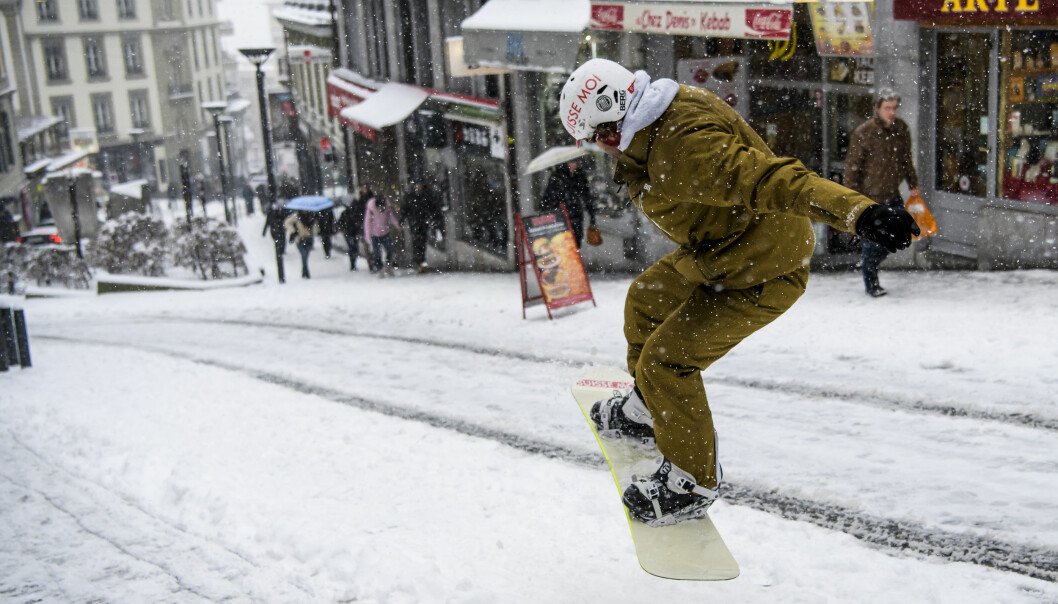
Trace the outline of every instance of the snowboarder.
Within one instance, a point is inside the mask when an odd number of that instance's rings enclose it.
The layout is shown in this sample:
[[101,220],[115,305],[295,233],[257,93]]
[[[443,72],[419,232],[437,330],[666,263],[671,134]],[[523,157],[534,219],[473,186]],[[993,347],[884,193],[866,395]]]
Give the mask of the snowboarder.
[[572,73],[562,90],[559,107],[562,124],[577,141],[591,141],[616,158],[615,182],[625,184],[636,207],[680,246],[637,277],[628,291],[625,312],[628,368],[636,386],[627,394],[596,402],[590,413],[600,434],[611,437],[654,438],[660,454],[649,472],[637,475],[624,491],[623,501],[632,516],[648,524],[661,525],[703,516],[717,496],[722,476],[716,448],[716,437],[701,372],[754,332],[783,314],[805,291],[814,241],[811,219],[858,234],[893,251],[907,247],[918,228],[906,210],[877,204],[860,194],[812,173],[795,159],[777,157],[736,112],[712,92],[663,79],[652,82],[644,70],[634,74],[612,60],[591,59]]

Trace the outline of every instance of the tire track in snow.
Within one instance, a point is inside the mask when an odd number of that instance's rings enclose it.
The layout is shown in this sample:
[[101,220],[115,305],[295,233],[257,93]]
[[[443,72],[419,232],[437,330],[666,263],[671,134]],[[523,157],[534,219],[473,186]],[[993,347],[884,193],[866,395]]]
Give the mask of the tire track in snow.
[[[954,403],[940,403],[920,398],[899,397],[875,392],[815,385],[803,382],[713,375],[708,376],[709,383],[833,400],[878,408],[947,417],[954,417],[993,422],[1058,432],[1058,418],[1046,418],[1024,413],[1006,413],[964,408]],[[418,337],[379,333],[286,322],[197,318],[166,315],[154,317],[157,321],[234,325],[309,331],[330,335],[343,335],[436,347],[530,362],[574,367],[598,363],[599,359],[586,356],[582,358],[557,358],[471,344]]]
[[[978,535],[944,531],[909,522],[877,517],[835,504],[784,495],[776,489],[764,490],[729,482],[720,487],[726,503],[745,506],[790,520],[806,522],[827,529],[842,532],[878,548],[915,556],[938,558],[953,562],[969,563],[1058,583],[1058,552]],[[304,394],[314,395],[336,403],[389,416],[418,422],[473,437],[492,440],[523,451],[598,469],[607,469],[602,453],[589,454],[462,420],[367,399],[279,374],[155,346],[114,343],[110,341],[61,336],[37,335],[37,338],[70,343],[130,348],[234,372]],[[385,337],[403,342],[447,347],[495,355],[504,353],[471,346],[451,345],[415,338]],[[273,324],[244,322],[248,325],[277,327]],[[376,337],[371,335],[344,333],[363,337]],[[569,363],[547,359],[540,362]],[[329,333],[343,333],[331,330],[317,329]]]

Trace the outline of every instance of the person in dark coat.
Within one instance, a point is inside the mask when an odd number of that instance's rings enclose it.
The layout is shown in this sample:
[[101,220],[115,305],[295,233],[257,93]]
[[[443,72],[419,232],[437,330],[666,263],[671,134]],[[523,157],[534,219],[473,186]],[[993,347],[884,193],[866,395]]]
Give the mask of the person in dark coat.
[[[367,202],[377,196],[370,186],[362,182],[358,189],[358,194],[352,207],[356,209],[360,218],[358,224],[361,229],[363,228],[363,223],[366,212]],[[369,257],[368,267],[371,272],[375,272],[375,266]],[[370,238],[364,240],[369,246],[371,243]]]
[[559,211],[561,204],[565,205],[569,220],[578,248],[581,246],[584,233],[584,214],[586,210],[593,224],[595,219],[595,211],[594,202],[585,172],[581,170],[577,161],[571,161],[559,166],[552,173],[546,186],[541,205],[541,209],[545,211]]
[[[917,174],[913,163],[910,127],[897,115],[901,97],[891,88],[881,88],[875,95],[874,116],[856,128],[851,137],[845,162],[844,185],[863,194],[877,203],[896,209],[904,208],[904,200],[899,190],[902,181],[906,181],[912,195],[919,195]],[[868,239],[863,239],[861,255],[862,272],[866,293],[873,297],[883,296],[888,292],[880,286],[878,276],[879,264],[890,254],[884,247]]]
[[413,181],[403,200],[401,210],[403,219],[409,227],[411,238],[413,263],[419,272],[425,271],[426,265],[425,256],[428,237],[431,227],[440,223],[441,219],[440,203],[436,196],[419,181]]
[[284,222],[287,212],[277,204],[269,209],[267,214],[264,228],[262,232],[263,237],[267,231],[269,233],[274,243],[276,253],[279,257],[285,254],[286,246],[286,231],[284,226]]
[[18,226],[13,217],[6,207],[0,204],[0,243],[15,241],[18,239]]
[[335,216],[332,208],[328,208],[318,212],[318,220],[319,232],[324,252],[325,258],[329,259],[331,256],[332,242],[332,238],[335,231]]
[[359,243],[362,232],[366,201],[350,195],[345,197],[344,203],[347,207],[338,218],[336,225],[338,232],[342,234],[347,245],[350,264],[350,270],[356,270],[356,260],[359,254]]

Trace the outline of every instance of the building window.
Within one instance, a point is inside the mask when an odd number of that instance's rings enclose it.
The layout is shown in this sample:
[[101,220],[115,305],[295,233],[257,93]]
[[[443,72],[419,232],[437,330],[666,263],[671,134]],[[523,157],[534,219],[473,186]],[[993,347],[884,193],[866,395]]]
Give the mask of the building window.
[[192,32],[192,35],[190,39],[190,43],[192,48],[193,59],[194,67],[196,71],[200,69],[199,57],[198,52],[198,37],[197,32]]
[[78,4],[81,20],[98,20],[99,17],[97,0],[78,0]]
[[173,4],[173,0],[162,0],[160,13],[161,20],[170,21],[175,19],[175,12]]
[[146,129],[150,127],[150,115],[148,101],[148,92],[144,90],[129,91],[130,107],[133,127]]
[[42,22],[53,22],[58,21],[57,4],[57,0],[37,0],[36,3],[38,19]]
[[0,37],[0,80],[6,80],[7,76],[6,67],[6,57],[4,51],[4,47],[2,37]]
[[10,117],[7,112],[0,112],[0,172],[9,172],[15,164],[15,158],[12,141],[12,130]]
[[980,197],[987,195],[989,139],[988,117],[989,113],[989,81],[991,37],[989,33],[940,33],[937,38],[937,56],[944,57],[944,68],[938,70],[936,100],[937,113],[936,166],[936,188],[941,191]]
[[122,45],[126,74],[127,76],[142,75],[143,69],[141,58],[141,49],[140,40],[133,38],[123,39]]
[[67,64],[66,66],[64,43],[60,40],[43,40],[42,45],[48,79],[50,81],[64,81],[68,79]]
[[70,128],[75,126],[73,115],[73,102],[71,97],[51,98],[51,110],[53,115],[60,117],[63,121],[61,129],[61,136],[66,137]]
[[1058,31],[1021,29],[1008,30],[1000,29],[999,88],[998,151],[995,155],[998,195],[1004,198],[1026,202],[1058,205]]
[[117,0],[118,15],[120,19],[136,19],[136,11],[135,0]]
[[108,93],[91,95],[91,101],[96,130],[100,134],[112,133],[114,129],[112,103],[111,95]]
[[95,38],[85,38],[83,41],[87,72],[90,78],[98,78],[106,76],[106,65],[102,45],[100,40]]

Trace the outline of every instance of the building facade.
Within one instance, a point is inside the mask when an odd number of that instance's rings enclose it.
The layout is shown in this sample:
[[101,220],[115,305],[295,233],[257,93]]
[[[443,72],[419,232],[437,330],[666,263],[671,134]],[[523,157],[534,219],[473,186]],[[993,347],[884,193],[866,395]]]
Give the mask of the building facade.
[[[851,131],[873,115],[872,97],[881,86],[895,89],[902,96],[901,116],[911,127],[921,192],[936,213],[941,233],[889,258],[890,266],[1056,266],[1056,187],[1058,51],[1054,10],[1032,0],[974,3],[964,0],[889,0],[831,3],[725,3],[695,0],[612,2],[601,0],[336,0],[333,4],[338,45],[335,51],[325,40],[332,3],[297,3],[320,18],[315,37],[289,53],[297,100],[322,133],[344,124],[340,149],[354,180],[397,195],[412,178],[435,182],[446,198],[445,261],[459,268],[507,269],[514,266],[513,225],[515,214],[536,212],[548,172],[526,174],[530,162],[547,149],[572,143],[557,119],[557,95],[569,72],[589,57],[609,58],[653,76],[711,89],[725,99],[762,135],[777,154],[794,157],[822,175],[841,181]],[[672,249],[670,244],[638,215],[610,180],[612,161],[601,153],[583,155],[599,205],[604,245],[581,250],[588,265],[598,269],[635,268]],[[818,263],[849,264],[858,258],[857,238],[816,224]],[[296,54],[310,57],[300,76],[294,76]],[[318,105],[326,97],[328,122]],[[327,68],[328,54],[341,67]]]
[[144,178],[160,191],[179,178],[179,163],[188,163],[194,172],[203,171],[203,159],[210,156],[208,132],[212,132],[212,123],[200,106],[205,102],[227,99],[214,0],[43,0],[21,3],[27,45],[27,62],[35,79],[42,112],[60,117],[69,134],[71,147],[89,152],[95,167],[109,184]]

